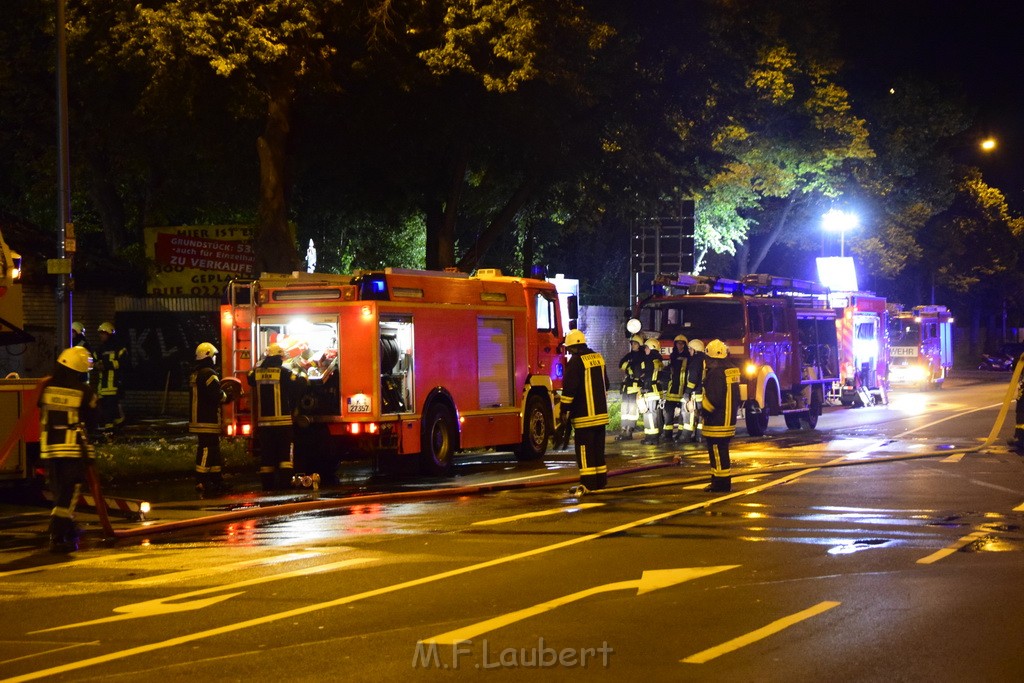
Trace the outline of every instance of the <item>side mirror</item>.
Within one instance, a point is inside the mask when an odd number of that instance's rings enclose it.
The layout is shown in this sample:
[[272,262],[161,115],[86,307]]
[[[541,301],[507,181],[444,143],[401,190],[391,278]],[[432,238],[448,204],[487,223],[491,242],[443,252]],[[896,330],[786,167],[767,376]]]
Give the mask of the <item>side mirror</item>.
[[579,308],[578,303],[578,299],[576,295],[571,295],[567,297],[568,321],[568,329],[578,329]]

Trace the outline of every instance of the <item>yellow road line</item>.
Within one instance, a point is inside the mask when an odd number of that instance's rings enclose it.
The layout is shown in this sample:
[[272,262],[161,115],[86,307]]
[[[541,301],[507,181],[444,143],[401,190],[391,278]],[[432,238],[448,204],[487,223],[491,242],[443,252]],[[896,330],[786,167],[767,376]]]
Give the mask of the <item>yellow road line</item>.
[[961,548],[973,542],[978,539],[988,535],[988,531],[976,531],[961,538],[953,544],[916,561],[920,564],[930,564],[935,562],[956,552]]
[[824,601],[814,606],[794,614],[775,621],[759,629],[680,660],[681,663],[688,663],[701,664],[780,632],[800,622],[820,614],[841,604],[835,601]]
[[960,461],[965,455],[965,453],[957,453],[939,461],[945,463],[956,463]]
[[142,558],[146,556],[138,553],[124,553],[122,554],[90,557],[83,559],[68,562],[62,561],[58,561],[48,564],[36,566],[15,570],[0,572],[0,578],[29,573],[38,572],[55,569],[61,569],[78,566],[125,559],[130,558]]
[[500,518],[485,520],[474,522],[470,525],[494,525],[512,522],[524,519],[541,517],[573,512],[577,510],[603,506],[603,503],[581,503],[576,505],[527,513]]
[[48,677],[101,664],[234,632],[384,595],[524,559],[614,535],[709,506],[715,503],[751,494],[783,484],[820,469],[809,468],[754,487],[647,517],[583,536],[578,536],[564,541],[423,577],[338,598],[202,631],[194,632],[166,640],[142,645],[4,679],[3,683],[15,683]]
[[1018,512],[1024,511],[1024,503],[1021,503],[1023,504],[1016,506],[1018,507],[1013,508],[1013,511]]

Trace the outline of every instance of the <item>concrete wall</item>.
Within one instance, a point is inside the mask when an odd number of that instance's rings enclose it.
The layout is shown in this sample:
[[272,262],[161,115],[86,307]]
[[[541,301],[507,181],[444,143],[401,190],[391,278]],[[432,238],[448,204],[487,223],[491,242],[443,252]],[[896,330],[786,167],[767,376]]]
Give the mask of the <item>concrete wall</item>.
[[578,326],[584,332],[591,348],[601,353],[605,360],[611,388],[616,389],[620,386],[623,377],[618,365],[620,359],[629,349],[625,330],[626,314],[625,309],[597,306],[580,306]]

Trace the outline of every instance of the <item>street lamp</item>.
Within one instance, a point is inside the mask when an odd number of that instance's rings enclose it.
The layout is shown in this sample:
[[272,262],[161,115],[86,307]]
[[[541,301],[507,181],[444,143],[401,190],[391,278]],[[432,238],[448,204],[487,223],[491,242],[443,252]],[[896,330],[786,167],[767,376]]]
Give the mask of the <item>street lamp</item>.
[[822,216],[822,227],[827,232],[838,232],[840,235],[840,256],[845,257],[845,232],[856,228],[859,224],[859,220],[856,214],[835,209],[831,209]]

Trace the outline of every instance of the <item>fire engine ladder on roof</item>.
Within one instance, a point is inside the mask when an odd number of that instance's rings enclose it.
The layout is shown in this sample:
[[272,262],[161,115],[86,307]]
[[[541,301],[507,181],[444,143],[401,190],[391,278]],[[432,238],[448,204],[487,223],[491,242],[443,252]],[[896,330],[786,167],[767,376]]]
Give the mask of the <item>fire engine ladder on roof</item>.
[[246,374],[252,369],[254,361],[253,357],[254,349],[253,332],[255,319],[258,284],[251,280],[233,280],[228,283],[227,296],[231,314],[231,351],[225,354],[228,359],[229,367],[224,369],[228,376],[236,377],[240,374]]

